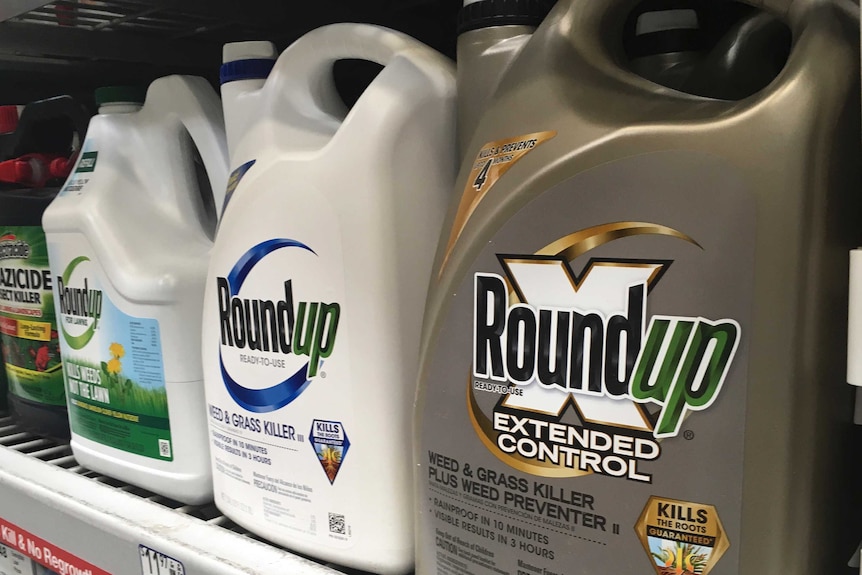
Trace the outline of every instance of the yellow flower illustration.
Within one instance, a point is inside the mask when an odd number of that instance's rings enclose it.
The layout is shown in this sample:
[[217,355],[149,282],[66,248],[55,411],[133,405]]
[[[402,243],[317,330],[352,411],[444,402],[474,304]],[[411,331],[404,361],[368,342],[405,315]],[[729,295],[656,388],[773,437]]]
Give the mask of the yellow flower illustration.
[[115,375],[120,373],[122,366],[120,360],[115,357],[107,362],[107,369],[108,373]]
[[109,347],[109,351],[113,358],[118,360],[124,357],[125,353],[124,347],[120,343],[114,342]]

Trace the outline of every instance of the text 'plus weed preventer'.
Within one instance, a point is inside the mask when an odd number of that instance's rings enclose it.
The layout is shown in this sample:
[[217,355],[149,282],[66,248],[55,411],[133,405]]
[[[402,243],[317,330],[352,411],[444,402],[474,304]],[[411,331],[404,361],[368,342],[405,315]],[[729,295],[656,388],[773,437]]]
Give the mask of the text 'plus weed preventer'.
[[99,114],[92,119],[81,155],[63,189],[43,215],[63,360],[74,456],[83,466],[182,502],[199,504],[212,498],[204,397],[200,359],[200,326],[204,285],[216,214],[196,156],[198,151],[215,196],[214,205],[220,208],[227,177],[227,156],[222,112],[217,94],[201,77],[171,76],[154,81],[147,92],[125,88],[107,88],[98,90]]
[[[381,574],[404,574],[413,570],[413,511],[411,455],[411,425],[421,322],[435,248],[455,174],[455,84],[452,64],[436,52],[402,34],[375,26],[345,24],[323,27],[301,38],[273,62],[274,48],[266,42],[226,45],[222,92],[233,173],[207,279],[203,332],[204,364],[216,504],[226,516],[264,538],[319,559]],[[384,66],[349,112],[335,89],[333,63],[347,58],[372,61]]]
[[[724,575],[839,573],[858,543],[858,445],[852,438],[853,391],[844,384],[848,250],[860,244],[859,37],[858,8],[830,0],[766,1],[763,7],[792,28],[793,47],[783,68],[750,97],[723,101],[665,88],[625,68],[620,35],[637,1],[561,0],[500,74],[467,141],[456,189],[461,195],[451,211],[438,252],[423,334],[416,429],[417,575],[533,574]],[[459,94],[471,94],[470,70],[482,68],[491,48],[461,41]],[[715,57],[697,64],[731,72],[748,68]]]

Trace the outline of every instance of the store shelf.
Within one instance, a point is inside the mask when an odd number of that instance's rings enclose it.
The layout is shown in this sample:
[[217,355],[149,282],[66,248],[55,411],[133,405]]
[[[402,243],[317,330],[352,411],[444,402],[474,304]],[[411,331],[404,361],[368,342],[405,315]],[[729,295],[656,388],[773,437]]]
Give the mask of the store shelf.
[[43,0],[6,0],[0,4],[0,21],[5,21],[43,6],[47,3]]
[[[219,46],[227,36],[241,38],[270,35],[272,22],[282,22],[285,18],[285,4],[247,0],[242,3],[230,2],[186,0],[182,2],[147,2],[139,0],[83,0],[79,2],[63,1],[47,3],[5,19],[0,28],[0,53],[7,58],[21,57],[59,59],[70,63],[105,62],[119,62],[152,66],[176,66],[182,68],[203,68],[216,64],[220,55]],[[38,43],[32,40],[38,35]]]
[[223,44],[230,42],[248,40],[270,40],[282,50],[307,31],[334,22],[365,22],[387,26],[407,33],[454,58],[456,31],[456,15],[463,0],[314,0],[310,2],[287,2],[283,0],[96,0],[1,0],[0,5],[0,104],[15,104],[67,93],[84,103],[91,102],[92,92],[98,86],[116,84],[146,84],[161,76],[178,73],[204,76],[216,85]]
[[317,0],[313,2],[297,3],[268,0],[81,0],[60,0],[48,3],[38,0],[5,0],[0,6],[0,59],[42,58],[66,61],[70,63],[119,62],[151,66],[210,67],[219,63],[222,45],[226,42],[250,39],[268,39],[285,46],[311,28],[338,21],[376,22],[418,33],[418,37],[437,45],[454,39],[454,20],[459,2],[435,0]]
[[29,532],[113,575],[142,574],[141,544],[183,563],[185,575],[338,575],[348,573],[294,555],[256,539],[221,515],[214,506],[186,506],[84,469],[77,464],[68,446],[32,435],[15,426],[9,418],[0,418],[0,519]]

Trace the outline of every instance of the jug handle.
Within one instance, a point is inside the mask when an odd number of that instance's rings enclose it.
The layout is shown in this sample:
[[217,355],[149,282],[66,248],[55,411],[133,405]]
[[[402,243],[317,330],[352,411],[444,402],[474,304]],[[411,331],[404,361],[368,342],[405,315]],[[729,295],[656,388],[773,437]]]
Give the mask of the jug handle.
[[347,110],[336,89],[332,72],[332,67],[336,61],[344,59],[364,60],[387,66],[397,59],[419,60],[442,57],[429,47],[407,35],[384,27],[369,24],[339,23],[321,27],[308,33],[290,46],[284,51],[276,64],[281,81],[277,91],[281,93],[296,91],[296,86],[303,86],[302,92],[294,95],[301,110],[308,105],[340,121],[345,117]]
[[758,8],[772,13],[785,19],[790,11],[793,4],[794,4],[794,0],[741,0],[742,2]]
[[[767,12],[775,16],[790,27],[794,38],[800,37],[808,22],[806,9],[813,4],[826,2],[819,0],[737,0],[740,2]],[[615,2],[604,2],[588,3],[590,13],[604,15],[612,12],[617,15],[626,14],[638,4],[638,0],[619,0]],[[830,0],[828,3],[855,20],[859,18],[859,5],[853,0]],[[575,10],[575,2],[559,2],[555,10],[566,10],[560,5],[568,5],[568,10]]]
[[[797,17],[794,9],[805,2],[795,0],[739,0],[745,3],[757,7],[780,17],[792,27],[794,35],[797,35],[804,24],[804,18]],[[850,17],[855,19],[859,19],[859,7],[858,3],[852,0],[833,0],[832,4],[838,9]]]
[[[20,127],[32,122],[68,119],[72,125],[72,133],[77,135],[79,142],[83,143],[88,127],[91,115],[83,106],[69,96],[59,96],[37,101],[25,106],[19,122]],[[36,145],[35,141],[24,134],[16,139],[11,156],[16,157],[31,153],[44,152],[57,152],[60,150],[46,150]]]
[[172,112],[172,116],[190,136],[199,151],[211,185],[217,219],[221,218],[227,184],[228,156],[222,107],[220,99],[206,80],[201,77],[174,75],[163,78],[151,84],[147,94],[147,104]]
[[[739,1],[770,13],[778,17],[783,21],[789,24],[792,30],[794,37],[798,36],[805,24],[805,18],[800,16],[795,8],[805,3],[797,0],[739,0]],[[852,17],[858,18],[859,8],[857,4],[851,0],[834,0],[833,4],[840,9]]]

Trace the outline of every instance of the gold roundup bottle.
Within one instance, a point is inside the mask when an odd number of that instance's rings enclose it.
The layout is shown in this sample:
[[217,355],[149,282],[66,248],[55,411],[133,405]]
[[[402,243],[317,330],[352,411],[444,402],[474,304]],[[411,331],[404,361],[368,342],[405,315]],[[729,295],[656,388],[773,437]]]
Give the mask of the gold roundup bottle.
[[[842,573],[860,535],[855,522],[858,478],[852,426],[852,391],[845,384],[847,252],[861,243],[858,7],[835,0],[769,0],[751,3],[785,23],[793,36],[788,58],[775,77],[752,95],[736,100],[711,99],[660,86],[631,72],[621,48],[622,26],[638,2],[631,0],[560,0],[536,29],[487,14],[539,10],[539,2],[486,0],[466,6],[464,19],[481,13],[485,23],[461,34],[459,59],[460,97],[472,100],[460,126],[463,158],[453,203],[439,247],[426,312],[416,417],[417,571],[419,575],[509,574],[736,575]],[[519,37],[517,49],[494,61],[494,41],[507,49],[507,31]]]

